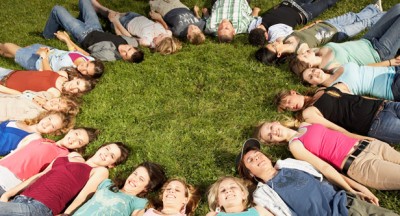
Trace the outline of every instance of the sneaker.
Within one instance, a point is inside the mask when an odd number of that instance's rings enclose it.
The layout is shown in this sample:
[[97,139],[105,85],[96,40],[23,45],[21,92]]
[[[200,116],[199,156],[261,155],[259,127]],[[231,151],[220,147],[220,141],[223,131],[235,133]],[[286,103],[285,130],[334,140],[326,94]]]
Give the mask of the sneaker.
[[380,0],[376,0],[374,4],[381,12],[383,12],[382,1]]

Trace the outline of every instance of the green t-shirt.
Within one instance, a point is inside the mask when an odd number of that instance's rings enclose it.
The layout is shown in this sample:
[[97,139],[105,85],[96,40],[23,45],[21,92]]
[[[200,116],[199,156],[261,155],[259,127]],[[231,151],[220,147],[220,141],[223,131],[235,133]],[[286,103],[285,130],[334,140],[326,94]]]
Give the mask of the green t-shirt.
[[109,186],[113,183],[110,179],[106,179],[100,184],[95,193],[93,197],[89,200],[82,206],[72,215],[77,216],[107,216],[105,215],[113,216],[117,215],[120,216],[130,216],[133,211],[139,209],[144,209],[148,199],[141,198],[131,195],[120,192],[115,193],[109,190]]
[[318,23],[307,29],[299,31],[295,31],[289,36],[288,37],[292,36],[296,36],[299,40],[299,44],[306,43],[307,43],[310,48],[318,47],[325,44],[329,42],[336,42],[338,41],[337,34],[337,29],[331,25],[327,23],[323,22],[319,23]]

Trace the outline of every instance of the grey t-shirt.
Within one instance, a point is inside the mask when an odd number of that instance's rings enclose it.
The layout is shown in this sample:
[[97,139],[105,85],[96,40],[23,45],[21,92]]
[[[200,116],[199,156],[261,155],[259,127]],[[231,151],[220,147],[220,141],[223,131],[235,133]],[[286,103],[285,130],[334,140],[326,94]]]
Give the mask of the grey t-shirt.
[[163,18],[166,23],[167,23],[174,36],[181,38],[186,38],[187,33],[189,24],[190,25],[191,24],[198,26],[203,32],[205,25],[205,21],[196,17],[189,9],[185,8],[175,8],[168,12]]

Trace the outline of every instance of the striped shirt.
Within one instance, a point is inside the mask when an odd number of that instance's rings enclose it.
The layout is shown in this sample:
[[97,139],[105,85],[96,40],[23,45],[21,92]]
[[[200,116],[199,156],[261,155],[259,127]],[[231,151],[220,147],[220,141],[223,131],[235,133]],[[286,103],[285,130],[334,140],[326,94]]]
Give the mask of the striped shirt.
[[217,0],[213,6],[211,12],[210,17],[207,19],[205,33],[217,35],[218,26],[223,19],[227,19],[230,20],[237,34],[242,33],[246,33],[249,25],[253,19],[255,19],[252,15],[252,10],[246,0]]

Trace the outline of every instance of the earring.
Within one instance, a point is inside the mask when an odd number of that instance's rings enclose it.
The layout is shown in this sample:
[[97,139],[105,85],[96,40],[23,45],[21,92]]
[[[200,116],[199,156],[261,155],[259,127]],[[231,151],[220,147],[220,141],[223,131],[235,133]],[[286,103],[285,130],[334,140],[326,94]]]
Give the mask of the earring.
[[221,209],[220,207],[216,207],[215,212],[218,213],[222,210]]

